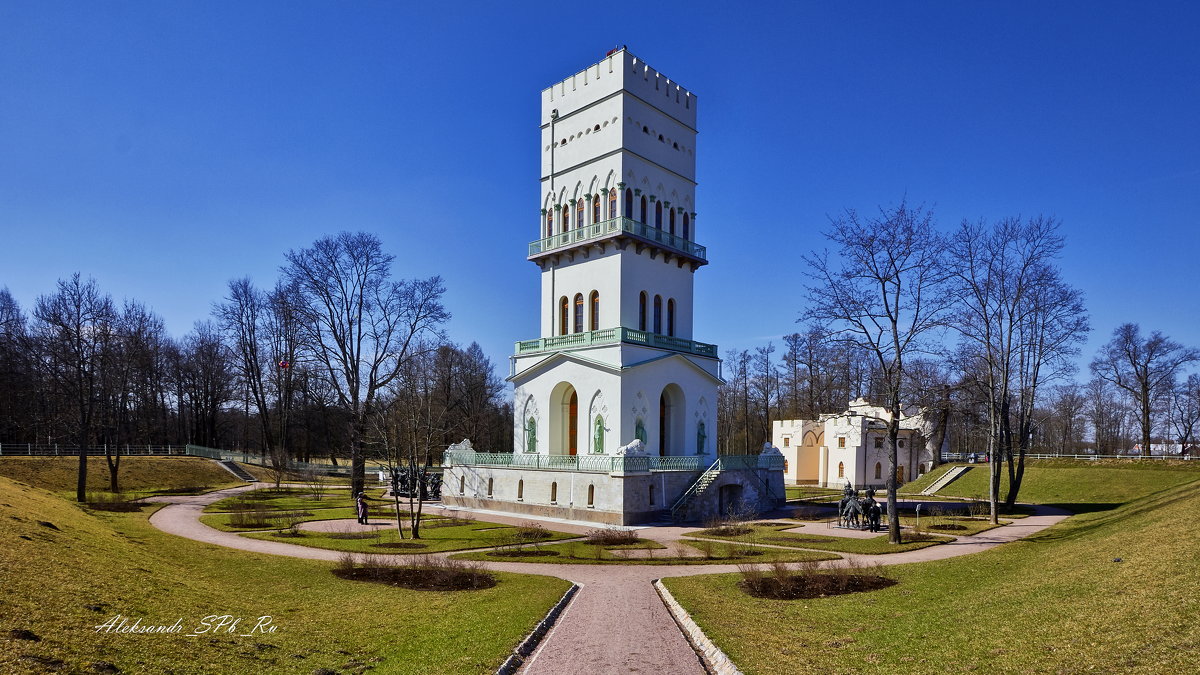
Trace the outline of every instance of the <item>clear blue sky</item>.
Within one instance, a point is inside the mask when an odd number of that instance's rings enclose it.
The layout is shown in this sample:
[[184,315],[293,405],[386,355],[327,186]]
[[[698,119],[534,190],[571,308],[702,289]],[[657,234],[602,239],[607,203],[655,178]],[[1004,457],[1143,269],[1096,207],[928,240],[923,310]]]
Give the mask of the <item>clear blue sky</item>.
[[248,274],[263,286],[272,284],[284,251],[341,229],[375,231],[397,259],[397,276],[445,276],[453,340],[478,341],[502,368],[515,340],[537,337],[538,270],[523,257],[538,232],[537,134],[539,91],[622,45],[699,96],[697,230],[712,262],[697,273],[696,338],[725,348],[749,348],[795,330],[806,278],[800,255],[819,246],[828,214],[909,200],[933,206],[943,228],[970,219],[1046,213],[1062,220],[1069,244],[1063,264],[1068,280],[1085,291],[1094,329],[1084,360],[1125,320],[1200,347],[1196,264],[1200,245],[1200,14],[1195,3],[1086,2],[654,3],[111,2],[0,2],[0,277],[26,309],[59,278],[81,270],[117,298],[138,297],[165,317],[170,332],[181,336],[223,296],[228,279]]

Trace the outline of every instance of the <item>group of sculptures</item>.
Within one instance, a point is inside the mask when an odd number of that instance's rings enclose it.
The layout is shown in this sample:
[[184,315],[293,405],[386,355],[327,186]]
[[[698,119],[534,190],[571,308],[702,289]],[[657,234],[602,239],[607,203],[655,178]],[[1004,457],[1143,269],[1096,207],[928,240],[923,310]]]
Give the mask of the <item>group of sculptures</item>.
[[393,469],[391,478],[392,490],[395,494],[404,497],[417,496],[419,485],[419,500],[437,500],[441,498],[440,491],[443,480],[442,473],[428,472],[410,467],[398,467]]
[[866,529],[873,533],[881,531],[881,507],[874,497],[876,493],[873,488],[867,488],[864,496],[860,498],[857,490],[852,485],[847,484],[844,490],[843,497],[839,503],[839,526],[847,528]]

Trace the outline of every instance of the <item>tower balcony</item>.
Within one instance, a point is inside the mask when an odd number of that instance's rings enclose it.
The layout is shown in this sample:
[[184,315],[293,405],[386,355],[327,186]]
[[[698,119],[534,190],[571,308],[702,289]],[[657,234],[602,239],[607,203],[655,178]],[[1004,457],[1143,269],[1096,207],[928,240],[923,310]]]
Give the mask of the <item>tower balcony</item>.
[[718,349],[716,345],[621,327],[598,330],[516,342],[515,355],[520,356],[604,345],[623,343],[671,350],[709,358],[718,358]]
[[639,244],[652,247],[687,258],[697,265],[707,264],[706,247],[664,230],[624,217],[619,217],[562,232],[530,243],[528,259],[534,260],[578,246],[615,238],[628,238]]

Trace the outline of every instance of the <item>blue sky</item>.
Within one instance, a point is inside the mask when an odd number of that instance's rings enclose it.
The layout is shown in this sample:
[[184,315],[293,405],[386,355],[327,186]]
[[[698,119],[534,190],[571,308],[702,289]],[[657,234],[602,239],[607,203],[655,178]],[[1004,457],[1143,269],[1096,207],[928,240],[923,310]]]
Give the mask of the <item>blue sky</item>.
[[824,244],[820,234],[831,214],[909,200],[931,206],[944,229],[969,219],[1042,214],[1059,217],[1069,244],[1062,263],[1067,279],[1085,291],[1094,329],[1083,362],[1126,320],[1200,347],[1196,263],[1200,242],[1200,11],[1194,3],[1015,2],[795,3],[499,3],[267,2],[71,3],[0,0],[0,284],[9,288],[26,309],[60,277],[83,271],[116,297],[141,299],[165,317],[170,332],[181,336],[224,295],[227,280],[244,275],[270,286],[285,251],[341,229],[375,231],[395,256],[398,277],[444,276],[454,341],[478,341],[502,368],[514,340],[537,337],[538,271],[523,255],[538,233],[537,132],[539,91],[622,45],[699,96],[697,225],[712,262],[696,274],[696,338],[725,348],[750,348],[797,329],[806,278],[801,255]]

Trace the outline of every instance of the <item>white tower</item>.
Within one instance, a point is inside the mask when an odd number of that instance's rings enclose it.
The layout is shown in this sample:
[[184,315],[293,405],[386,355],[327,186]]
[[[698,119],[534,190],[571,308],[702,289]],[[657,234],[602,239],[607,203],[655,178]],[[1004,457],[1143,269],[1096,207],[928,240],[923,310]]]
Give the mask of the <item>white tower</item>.
[[545,455],[606,455],[640,438],[651,456],[715,456],[716,387],[720,380],[716,346],[693,340],[693,273],[708,262],[705,248],[697,243],[695,204],[696,96],[623,49],[542,92],[540,214],[536,240],[529,244],[528,258],[541,268],[540,337],[516,343],[510,379],[515,385],[515,452]]

